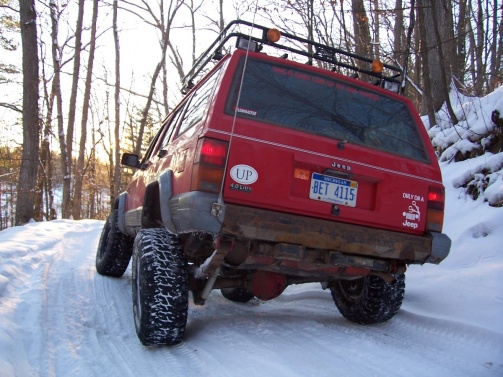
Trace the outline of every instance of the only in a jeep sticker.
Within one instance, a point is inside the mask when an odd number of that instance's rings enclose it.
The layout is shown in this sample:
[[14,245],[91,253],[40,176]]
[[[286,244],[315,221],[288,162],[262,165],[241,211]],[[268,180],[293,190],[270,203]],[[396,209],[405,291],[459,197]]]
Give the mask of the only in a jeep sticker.
[[402,225],[406,227],[409,227],[413,229],[417,229],[419,225],[418,223],[420,220],[420,210],[418,206],[417,205],[415,200],[414,199],[408,207],[408,211],[405,211],[402,213],[405,219]]

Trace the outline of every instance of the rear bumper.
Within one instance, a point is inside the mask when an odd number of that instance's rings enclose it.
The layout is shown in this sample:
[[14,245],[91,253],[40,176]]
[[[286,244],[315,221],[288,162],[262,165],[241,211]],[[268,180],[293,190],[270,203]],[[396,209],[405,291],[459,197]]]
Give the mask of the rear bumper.
[[[398,260],[408,263],[439,263],[448,256],[451,244],[449,237],[441,233],[431,233],[426,236],[420,236],[371,228],[350,224],[229,204],[223,205],[221,211],[215,212],[215,203],[219,202],[216,195],[197,192],[192,192],[172,197],[169,201],[169,211],[177,233],[203,232],[225,237],[250,244],[254,243],[255,252],[251,249],[247,252],[275,257],[291,253],[283,259],[292,259],[305,260],[307,254],[311,254],[310,258],[315,263],[313,255],[324,254],[329,261],[344,260],[345,256],[356,256],[360,258],[364,268],[367,260],[378,260],[383,261]],[[370,269],[376,269],[369,265]]]
[[425,237],[331,221],[232,205],[226,204],[225,209],[225,214],[220,233],[238,238],[257,240],[279,244],[288,244],[301,245],[308,249],[326,250],[340,253],[372,257],[372,258],[402,260],[411,263],[440,263],[449,254],[451,241],[445,234],[433,233]]

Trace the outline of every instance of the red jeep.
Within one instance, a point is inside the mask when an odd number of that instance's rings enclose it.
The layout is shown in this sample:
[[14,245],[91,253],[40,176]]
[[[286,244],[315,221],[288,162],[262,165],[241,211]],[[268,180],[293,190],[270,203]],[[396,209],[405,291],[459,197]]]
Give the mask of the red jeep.
[[[386,321],[397,313],[404,297],[406,265],[441,262],[449,253],[451,240],[443,233],[444,190],[440,169],[428,136],[412,103],[399,94],[401,72],[398,68],[272,29],[242,21],[233,21],[201,57],[184,81],[185,98],[166,118],[143,159],[131,154],[123,154],[122,164],[138,169],[126,192],[120,195],[103,229],[96,257],[96,268],[100,274],[119,277],[125,272],[132,254],[133,308],[137,334],[143,345],[172,345],[182,341],[187,321],[189,290],[196,305],[204,304],[211,290],[218,289],[230,301],[245,302],[252,299],[269,300],[279,296],[288,285],[317,282],[330,289],[336,306],[346,319],[363,324]],[[232,40],[237,40],[232,52],[223,55],[222,50]],[[238,26],[249,28],[250,33],[228,32]],[[213,60],[218,62],[208,71]]]

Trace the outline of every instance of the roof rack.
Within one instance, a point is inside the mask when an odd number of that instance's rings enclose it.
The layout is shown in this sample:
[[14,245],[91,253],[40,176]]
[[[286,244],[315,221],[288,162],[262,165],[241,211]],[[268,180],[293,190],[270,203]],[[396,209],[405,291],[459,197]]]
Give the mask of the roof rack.
[[[230,39],[235,38],[239,39],[235,46],[239,47],[239,40],[244,39],[255,42],[256,47],[255,51],[260,51],[263,45],[270,46],[282,50],[291,52],[308,58],[308,64],[312,64],[313,59],[331,64],[334,66],[345,68],[354,71],[356,74],[361,73],[374,77],[379,80],[376,84],[384,86],[388,83],[394,85],[398,84],[396,91],[398,92],[400,83],[402,83],[397,78],[402,75],[402,70],[398,67],[382,63],[382,67],[391,71],[392,75],[388,76],[383,74],[372,71],[372,69],[363,69],[356,65],[343,62],[337,57],[346,57],[371,66],[374,60],[342,50],[315,42],[289,33],[281,32],[281,39],[299,42],[312,47],[313,52],[290,46],[274,42],[268,39],[268,32],[272,29],[243,20],[233,20],[226,26],[207,50],[202,53],[186,76],[182,80],[182,93],[185,94],[195,85],[194,80],[211,60],[220,60],[224,56],[222,52],[223,47]],[[231,28],[236,25],[244,25],[252,28],[250,35],[239,32],[234,32],[228,33]],[[258,37],[251,35],[254,30],[262,31],[262,35]]]

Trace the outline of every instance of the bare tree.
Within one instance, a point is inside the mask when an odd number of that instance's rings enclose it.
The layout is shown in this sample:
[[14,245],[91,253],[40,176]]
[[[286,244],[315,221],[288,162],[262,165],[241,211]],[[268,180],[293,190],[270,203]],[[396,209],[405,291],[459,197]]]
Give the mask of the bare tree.
[[[431,85],[429,64],[428,55],[428,49],[426,39],[422,36],[426,35],[426,28],[424,19],[425,13],[418,9],[417,16],[417,23],[419,26],[419,40],[421,44],[419,46],[422,76],[423,80],[423,91],[424,95],[422,97],[422,112],[428,116],[430,126],[436,125],[435,111],[432,100],[431,94]],[[418,4],[420,4],[422,0],[418,0]]]
[[[452,72],[452,67],[446,68],[447,62],[455,62],[455,55],[452,49],[454,47],[452,43],[453,39],[444,44],[442,36],[439,30],[441,29],[439,15],[437,11],[437,7],[433,4],[431,8],[431,13],[433,24],[433,29],[438,46],[438,58],[440,63],[439,68],[441,76],[440,83],[440,93],[444,101],[445,101],[450,118],[453,124],[457,124],[458,121],[451,104],[449,96],[449,87],[451,82]],[[453,33],[452,27],[448,28],[444,35],[447,33]],[[451,26],[452,24],[452,13],[451,15]],[[451,73],[448,75],[448,70]]]
[[81,124],[81,134],[77,164],[75,171],[75,185],[73,203],[73,215],[74,219],[80,219],[82,207],[82,194],[83,182],[85,171],[84,167],[85,163],[85,157],[87,134],[87,125],[91,92],[93,68],[95,49],[96,49],[98,9],[99,0],[93,0],[93,7],[89,54],[88,59],[87,71],[84,94]]
[[84,0],[79,0],[78,7],[78,13],[75,34],[75,45],[73,63],[72,84],[69,105],[68,120],[66,132],[66,153],[68,157],[67,164],[65,167],[67,178],[62,191],[68,190],[68,193],[62,195],[68,198],[62,203],[64,203],[62,211],[64,218],[69,218],[72,212],[71,193],[71,185],[73,146],[74,133],[77,103],[78,84],[80,77],[81,54],[82,48],[82,35],[84,12]]
[[110,191],[112,206],[119,193],[121,176],[120,163],[120,105],[121,107],[120,98],[120,47],[119,34],[117,25],[118,13],[118,0],[113,0],[113,29],[115,53],[115,81],[114,104],[114,112],[115,126],[114,130],[115,142],[115,150],[113,163],[114,165],[113,190]]
[[494,90],[503,83],[503,6],[498,6],[498,0],[493,0],[493,29],[491,47],[491,51],[490,78],[488,88],[489,93]]
[[373,7],[373,38],[372,42],[371,42],[374,47],[374,51],[373,51],[375,60],[376,59],[380,59],[380,31],[381,27],[380,22],[380,12],[381,12],[378,0],[374,0],[372,1]]
[[397,61],[401,61],[402,55],[404,53],[406,45],[405,29],[404,24],[404,19],[403,4],[402,0],[396,0],[395,5],[395,17],[394,30],[393,37],[394,35],[393,48],[393,58]]
[[141,152],[141,147],[145,130],[148,120],[149,113],[152,103],[158,77],[165,63],[168,48],[170,39],[170,35],[174,20],[181,7],[185,2],[185,0],[173,0],[169,1],[167,9],[165,10],[164,1],[159,1],[159,13],[157,15],[146,0],[141,0],[139,3],[123,0],[123,3],[130,7],[129,11],[133,13],[149,25],[153,26],[159,30],[160,34],[159,41],[161,49],[161,57],[153,72],[151,79],[149,92],[146,103],[143,109],[137,139],[137,144],[134,152],[139,155]]
[[[184,3],[190,15],[190,24],[185,27],[190,28],[191,34],[191,57],[190,66],[193,66],[196,60],[196,38],[197,34],[196,15],[202,8],[206,0],[202,0],[196,4],[193,0],[186,0]],[[185,73],[182,56],[171,40],[168,43],[171,53],[170,58],[172,65],[176,68],[180,81],[185,77]],[[163,97],[165,110],[167,114],[169,109],[167,98],[167,91],[166,74],[167,70],[166,63],[163,72],[164,76]],[[220,26],[224,24],[223,17],[223,0],[219,0],[219,21],[213,21],[211,22],[219,25],[219,32],[226,26]]]
[[[431,0],[418,0],[418,12],[420,16],[419,22],[421,27],[420,31],[424,45],[422,46],[423,70],[423,76],[425,80],[424,91],[423,104],[426,108],[426,113],[429,114],[430,122],[433,121],[433,112],[438,112],[443,104],[446,103],[451,121],[455,124],[458,122],[450,103],[449,94],[449,89],[452,79],[452,67],[455,63],[455,46],[453,33],[452,12],[452,8],[449,2],[438,2]],[[442,19],[442,23],[438,22]]]
[[356,54],[367,57],[371,55],[371,42],[369,25],[367,13],[364,4],[364,0],[352,0],[352,8],[353,24],[354,32],[355,50]]
[[468,33],[469,28],[468,7],[467,1],[465,0],[459,2],[458,14],[457,21],[457,27],[456,50],[457,60],[454,68],[453,73],[460,83],[464,85],[464,78],[466,70],[465,64],[467,55],[467,41],[466,37]]
[[39,143],[39,113],[38,102],[39,98],[38,83],[39,78],[37,32],[37,18],[34,0],[19,0],[23,64],[23,146],[22,159],[18,184],[15,224],[20,225],[29,221],[34,216],[34,206],[35,190],[37,178]]
[[55,1],[51,0],[49,4],[51,23],[51,41],[52,63],[54,76],[53,77],[53,87],[56,103],[56,113],[58,136],[60,147],[61,166],[63,178],[62,201],[62,213],[65,218],[70,217],[71,211],[71,172],[70,168],[71,160],[71,156],[68,152],[65,134],[63,115],[63,104],[61,88],[61,79],[62,55],[58,40],[59,32],[59,8]]
[[40,150],[40,164],[37,182],[37,194],[35,204],[35,220],[42,220],[43,217],[46,220],[52,220],[57,218],[56,212],[54,206],[53,177],[53,167],[50,142],[52,131],[53,112],[55,99],[55,93],[54,80],[52,80],[51,90],[49,90],[48,85],[50,81],[46,79],[45,66],[45,57],[41,51],[41,61],[43,90],[46,112]]
[[468,3],[473,5],[469,12],[471,16],[470,27],[468,42],[470,45],[470,69],[472,72],[472,79],[476,95],[484,95],[490,90],[496,88],[493,84],[499,81],[501,83],[503,78],[502,45],[503,20],[500,18],[503,14],[503,6],[495,2],[478,0],[473,2]]

